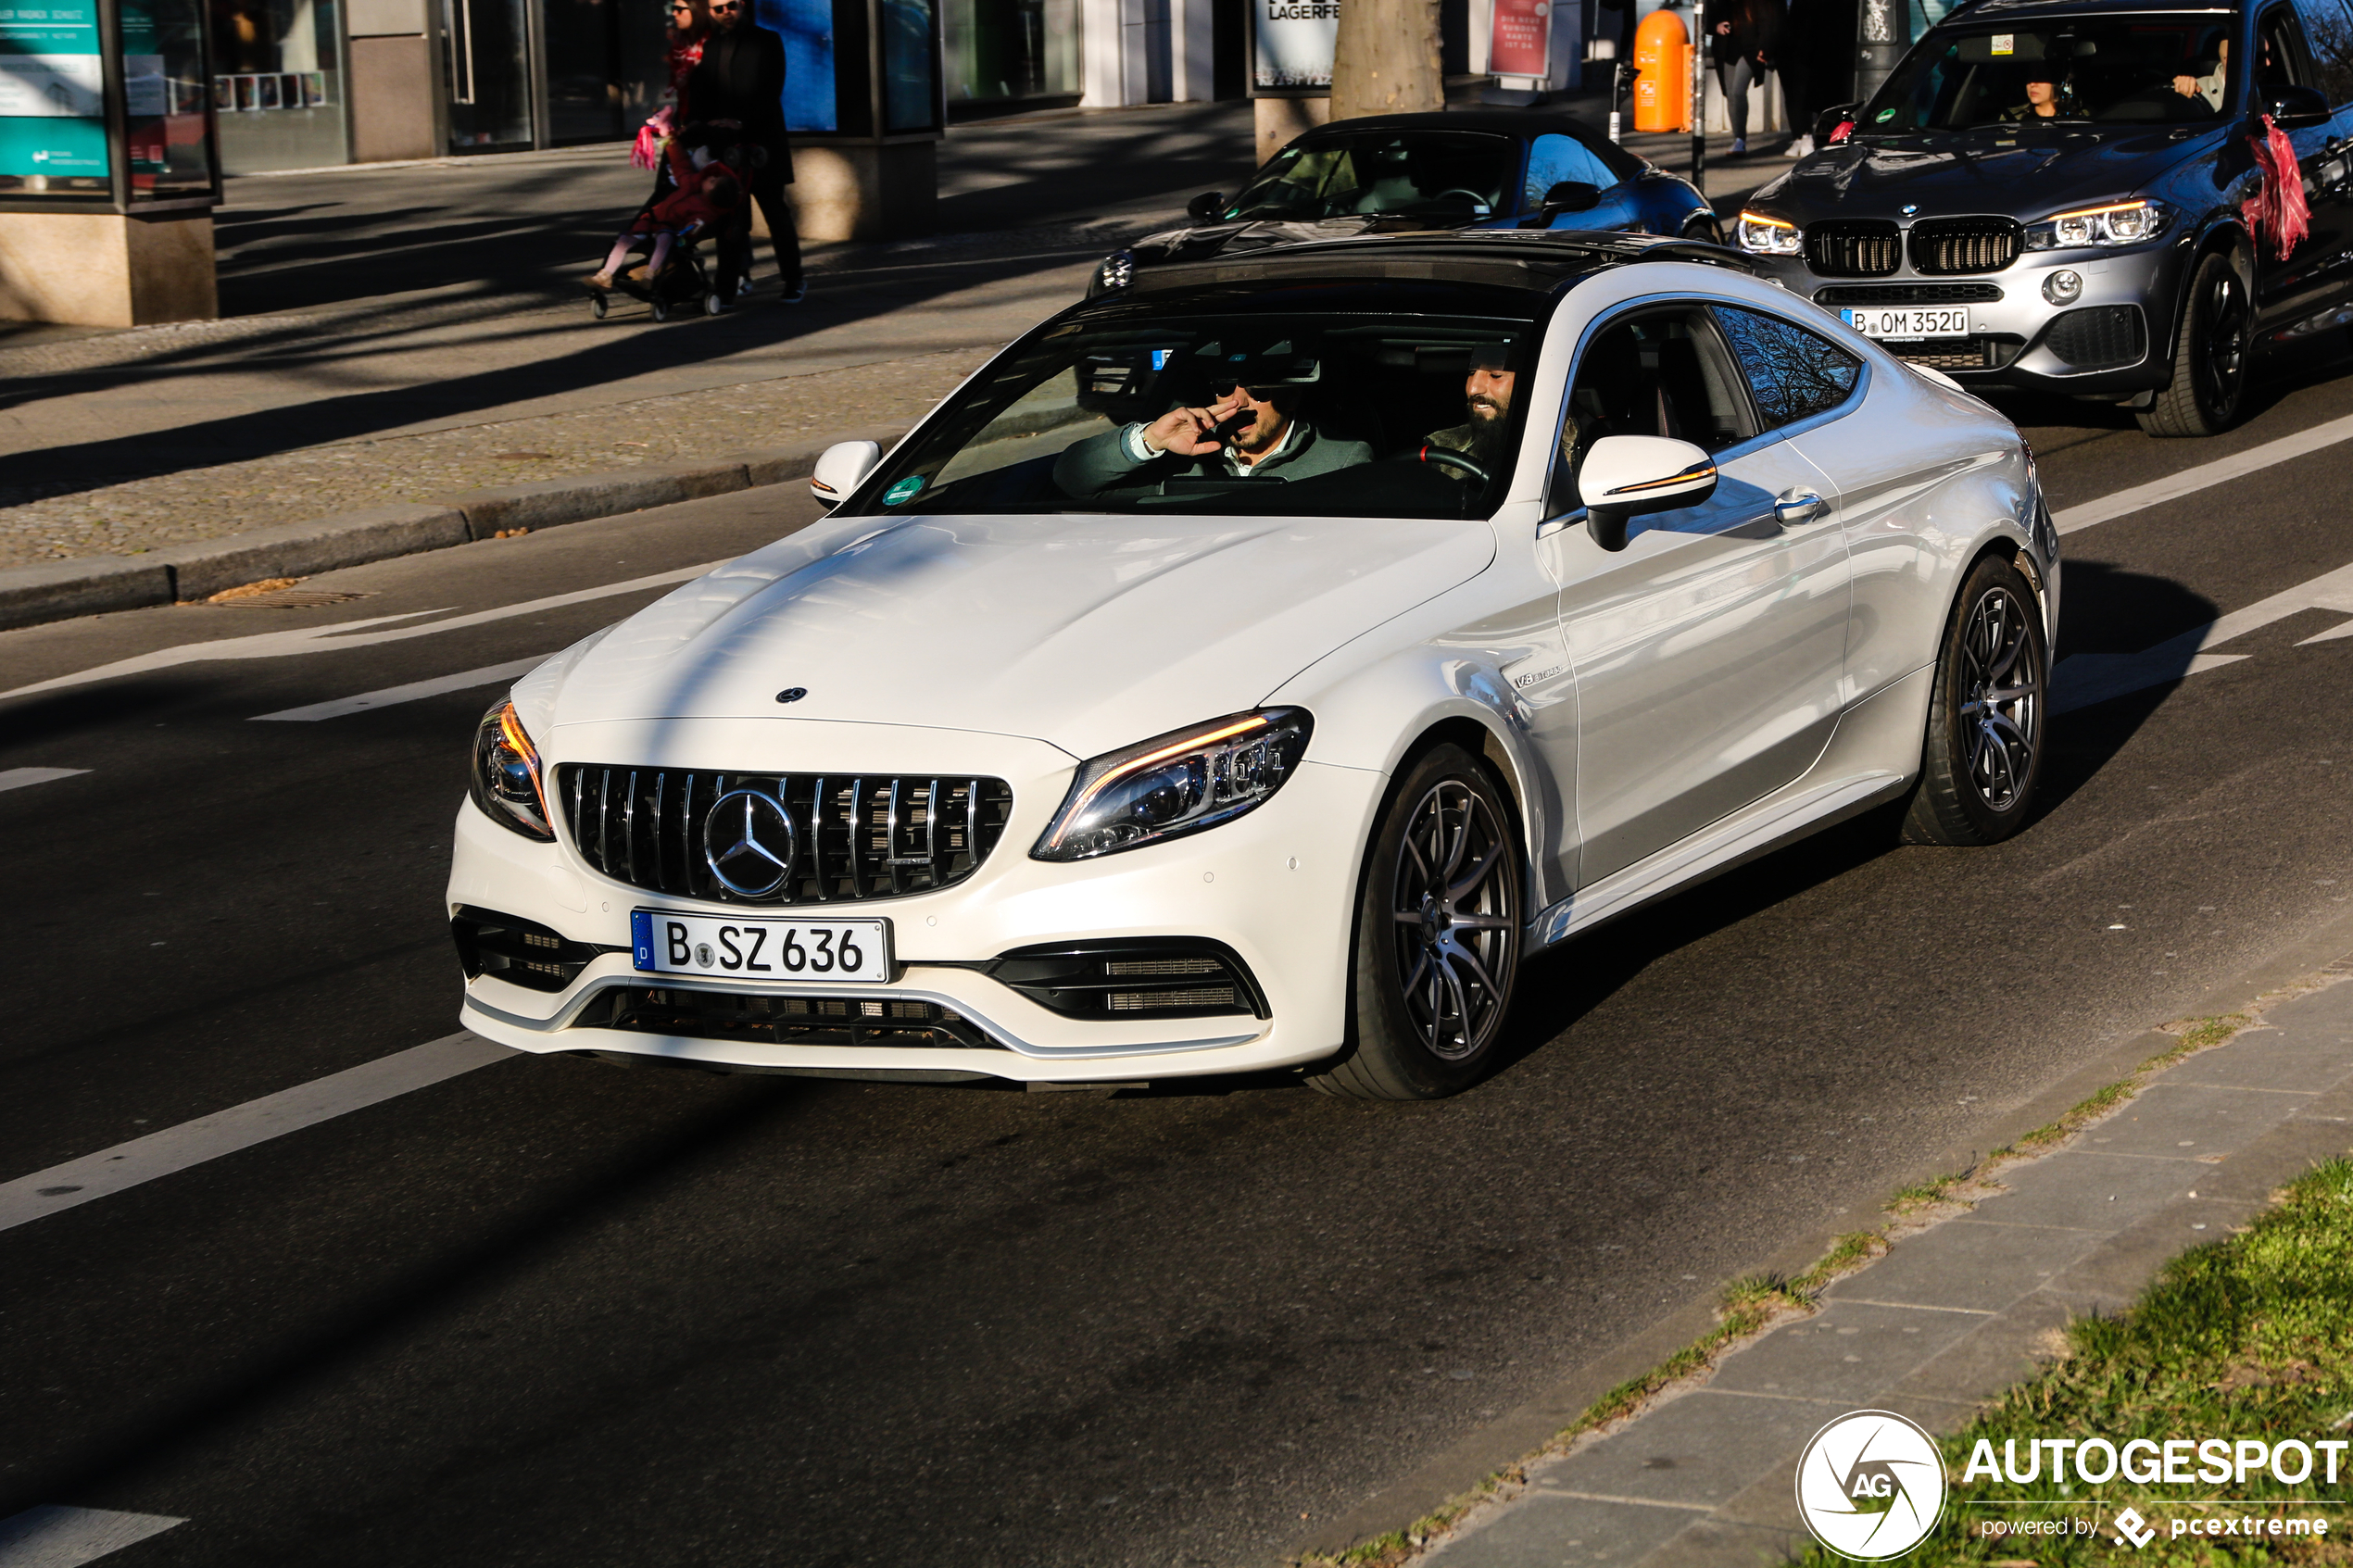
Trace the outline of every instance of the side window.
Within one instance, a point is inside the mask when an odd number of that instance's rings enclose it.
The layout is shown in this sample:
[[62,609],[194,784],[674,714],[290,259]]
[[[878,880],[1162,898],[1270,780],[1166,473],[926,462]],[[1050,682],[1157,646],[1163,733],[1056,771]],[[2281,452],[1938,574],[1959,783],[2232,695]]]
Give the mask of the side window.
[[2258,52],[2252,78],[2258,86],[2313,85],[2309,58],[2301,27],[2293,7],[2282,3],[2264,13],[2258,26]]
[[2322,92],[2333,108],[2353,104],[2353,4],[2347,0],[2301,0],[2300,7],[2312,56],[2314,86]]
[[1561,431],[1562,450],[1554,466],[1549,509],[1557,512],[1577,508],[1576,474],[1586,452],[1604,436],[1625,434],[1665,436],[1691,442],[1714,454],[1756,433],[1724,345],[1697,306],[1648,311],[1607,325],[1588,342],[1575,372]]
[[1561,182],[1586,182],[1604,191],[1617,183],[1617,179],[1600,157],[1573,136],[1562,133],[1549,133],[1537,137],[1531,147],[1521,203],[1522,211],[1531,211],[1541,205],[1545,193]]
[[1753,392],[1765,428],[1771,429],[1831,410],[1845,401],[1856,384],[1861,361],[1852,354],[1814,332],[1768,314],[1735,307],[1719,306],[1713,307]]

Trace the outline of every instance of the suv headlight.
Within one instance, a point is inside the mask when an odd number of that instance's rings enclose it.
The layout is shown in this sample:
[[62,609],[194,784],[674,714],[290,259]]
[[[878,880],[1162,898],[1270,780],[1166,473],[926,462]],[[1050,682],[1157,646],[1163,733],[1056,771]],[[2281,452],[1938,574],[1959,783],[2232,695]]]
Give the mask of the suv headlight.
[[2083,247],[2119,247],[2138,245],[2158,237],[2167,228],[2173,214],[2163,203],[2148,200],[2134,200],[2069,211],[2025,227],[2025,248],[2030,251]]
[[1090,295],[1127,288],[1133,281],[1136,260],[1133,251],[1124,248],[1112,253],[1099,266],[1089,291]]
[[554,839],[544,792],[540,759],[511,703],[503,701],[487,710],[477,727],[473,748],[469,794],[479,809],[493,821],[526,837],[547,843]]
[[1070,862],[1132,848],[1206,829],[1245,813],[1273,796],[1294,771],[1309,740],[1313,719],[1303,709],[1281,708],[1235,715],[1153,738],[1088,761],[1079,770],[1060,809],[1031,851],[1033,859]]
[[1800,231],[1793,223],[1744,209],[1737,220],[1737,239],[1741,248],[1751,253],[1781,256],[1793,256],[1800,253],[1802,243]]

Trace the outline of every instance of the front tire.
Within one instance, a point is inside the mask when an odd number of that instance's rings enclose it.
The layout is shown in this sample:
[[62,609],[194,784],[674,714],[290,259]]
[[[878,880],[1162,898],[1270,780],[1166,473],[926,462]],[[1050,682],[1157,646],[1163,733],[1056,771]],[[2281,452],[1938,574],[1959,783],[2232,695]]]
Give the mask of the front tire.
[[1346,1098],[1393,1100],[1438,1098],[1466,1087],[1486,1072],[1512,999],[1522,934],[1522,857],[1508,797],[1484,762],[1454,745],[1441,745],[1422,755],[1405,771],[1373,836],[1361,885],[1352,958],[1349,1051],[1309,1082],[1322,1092]]
[[2228,257],[2218,252],[2201,259],[2185,297],[2171,379],[2149,409],[2136,411],[2135,418],[2144,433],[2154,437],[2204,437],[2219,434],[2235,422],[2243,401],[2250,352],[2251,303],[2246,282]]
[[1680,238],[1721,245],[1727,244],[1721,221],[1713,212],[1693,213],[1683,222]]
[[2039,601],[2025,579],[2009,560],[1991,556],[1980,559],[1968,575],[1943,642],[1932,689],[1920,773],[1905,820],[1904,838],[1910,843],[1949,846],[1985,846],[2007,839],[2026,823],[2045,748],[2049,659]]

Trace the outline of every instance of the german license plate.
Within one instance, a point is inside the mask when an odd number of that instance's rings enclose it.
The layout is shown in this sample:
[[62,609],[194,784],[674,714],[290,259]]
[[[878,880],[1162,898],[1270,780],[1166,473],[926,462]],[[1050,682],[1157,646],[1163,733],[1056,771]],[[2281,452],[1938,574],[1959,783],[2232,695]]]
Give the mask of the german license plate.
[[641,972],[770,981],[887,983],[890,977],[890,929],[887,919],[801,920],[710,917],[641,909],[632,911],[634,969]]
[[1842,307],[1840,314],[1843,322],[1866,336],[1881,339],[1957,338],[1971,335],[1969,313],[1966,307]]

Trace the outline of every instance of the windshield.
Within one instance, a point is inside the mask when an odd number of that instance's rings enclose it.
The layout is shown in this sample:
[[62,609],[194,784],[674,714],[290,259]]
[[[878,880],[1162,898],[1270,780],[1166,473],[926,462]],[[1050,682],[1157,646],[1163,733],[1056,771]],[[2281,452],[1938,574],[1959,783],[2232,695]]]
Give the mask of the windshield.
[[1318,138],[1305,144],[1294,144],[1276,156],[1225,211],[1227,220],[1314,220],[1346,215],[1419,214],[1461,220],[1487,216],[1502,208],[1517,172],[1518,143],[1511,137],[1487,133],[1414,132]]
[[856,506],[868,512],[1000,513],[1179,511],[1279,516],[1485,517],[1500,503],[1524,411],[1515,395],[1538,343],[1539,296],[1496,288],[1389,281],[1378,291],[1329,285],[1262,291],[1242,309],[1189,299],[1150,309],[1144,300],[1041,331],[962,390],[862,488]]
[[2108,19],[2088,17],[2030,24],[1940,28],[1924,39],[1867,107],[1857,129],[1866,134],[2068,123],[2162,125],[2211,122],[2230,117],[2236,107],[2229,88],[2227,16],[2152,14]]

